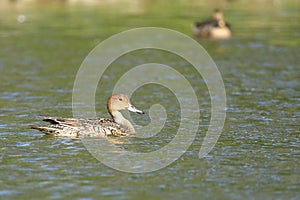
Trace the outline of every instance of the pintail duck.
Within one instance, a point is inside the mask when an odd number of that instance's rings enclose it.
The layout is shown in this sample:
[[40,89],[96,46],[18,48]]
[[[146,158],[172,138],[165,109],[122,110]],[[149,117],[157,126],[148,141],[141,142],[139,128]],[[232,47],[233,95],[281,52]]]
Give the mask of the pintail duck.
[[30,125],[29,128],[38,130],[46,134],[50,135],[68,137],[76,138],[85,137],[111,136],[126,136],[135,132],[134,128],[130,122],[124,118],[120,111],[121,110],[128,110],[140,114],[144,114],[144,112],[135,108],[130,102],[127,96],[120,94],[114,94],[108,99],[107,104],[108,111],[112,117],[112,119],[102,118],[91,119],[77,118],[67,118],[47,117],[43,117],[43,121],[51,123],[50,125],[40,126]]
[[229,24],[225,22],[223,13],[220,10],[216,9],[213,14],[211,18],[211,19],[201,22],[196,22],[193,27],[193,32],[196,37],[200,37],[218,39],[223,39],[231,37],[232,33],[231,32],[230,26]]

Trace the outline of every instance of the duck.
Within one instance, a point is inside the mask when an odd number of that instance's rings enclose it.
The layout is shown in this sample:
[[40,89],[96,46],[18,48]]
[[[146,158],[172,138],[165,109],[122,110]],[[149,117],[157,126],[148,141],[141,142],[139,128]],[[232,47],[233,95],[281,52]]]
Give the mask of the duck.
[[201,22],[197,22],[193,25],[192,29],[195,36],[201,38],[221,39],[231,38],[230,37],[232,36],[232,32],[229,24],[225,22],[223,13],[218,9],[215,9],[211,19]]
[[133,126],[130,121],[123,117],[121,110],[127,110],[139,114],[144,114],[144,112],[136,108],[131,104],[129,99],[126,95],[122,94],[115,94],[108,98],[107,103],[107,107],[108,111],[112,118],[96,118],[92,119],[80,118],[64,118],[58,117],[44,116],[42,120],[51,124],[38,126],[36,125],[29,125],[29,128],[38,130],[48,135],[74,138],[91,137],[114,136],[118,137],[127,136],[135,133],[135,130]]

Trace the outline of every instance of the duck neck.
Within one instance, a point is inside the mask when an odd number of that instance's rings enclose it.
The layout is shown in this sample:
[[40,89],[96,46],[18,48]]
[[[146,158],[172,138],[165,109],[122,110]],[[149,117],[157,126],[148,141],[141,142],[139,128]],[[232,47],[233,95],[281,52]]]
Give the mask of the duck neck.
[[224,20],[220,20],[218,21],[218,25],[220,28],[224,28],[226,25]]
[[112,113],[111,111],[111,115],[115,122],[117,123],[127,130],[131,133],[134,133],[135,132],[134,128],[130,122],[129,120],[125,119],[121,113],[122,112],[117,111],[113,111]]

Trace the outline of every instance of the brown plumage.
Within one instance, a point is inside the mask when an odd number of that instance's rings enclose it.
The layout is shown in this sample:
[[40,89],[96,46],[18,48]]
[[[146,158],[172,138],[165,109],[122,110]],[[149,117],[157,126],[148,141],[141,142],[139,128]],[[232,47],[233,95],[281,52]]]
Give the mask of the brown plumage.
[[223,13],[220,10],[216,9],[213,14],[211,18],[211,19],[201,22],[196,22],[193,27],[193,32],[196,37],[210,38],[217,39],[223,39],[231,37],[232,33],[231,32],[230,26],[229,24],[225,22]]
[[112,119],[102,118],[91,119],[77,118],[70,118],[48,117],[43,117],[43,121],[51,123],[50,125],[40,126],[30,125],[29,128],[38,130],[46,134],[57,136],[77,138],[82,137],[87,137],[110,136],[126,136],[135,132],[135,131],[132,125],[128,120],[124,118],[120,111],[125,109],[139,114],[143,114],[144,112],[139,110],[132,106],[127,96],[120,94],[115,94],[110,97],[107,102],[108,111],[112,117]]

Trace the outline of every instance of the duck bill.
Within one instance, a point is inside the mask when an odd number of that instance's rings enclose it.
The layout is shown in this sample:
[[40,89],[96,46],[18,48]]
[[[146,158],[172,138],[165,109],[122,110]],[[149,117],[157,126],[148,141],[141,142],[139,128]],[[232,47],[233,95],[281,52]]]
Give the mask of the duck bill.
[[144,112],[135,108],[133,105],[129,104],[128,109],[129,111],[134,112],[140,114],[144,114]]

